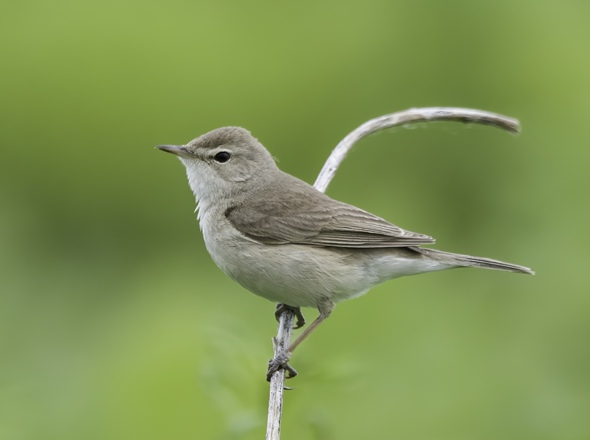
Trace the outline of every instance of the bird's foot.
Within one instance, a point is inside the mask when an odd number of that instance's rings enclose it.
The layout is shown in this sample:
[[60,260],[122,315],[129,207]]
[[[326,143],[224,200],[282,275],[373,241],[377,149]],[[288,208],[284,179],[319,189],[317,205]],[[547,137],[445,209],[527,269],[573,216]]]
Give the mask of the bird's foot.
[[291,355],[292,354],[285,350],[282,350],[275,355],[275,357],[269,361],[266,379],[269,383],[274,373],[280,370],[285,370],[285,379],[289,379],[294,377],[298,374],[296,370],[288,364]]
[[304,326],[306,322],[305,318],[302,313],[300,307],[289,306],[285,304],[279,303],[276,307],[275,313],[275,317],[278,322],[281,315],[284,311],[288,310],[292,311],[297,319],[296,323],[293,327],[293,329],[298,329]]

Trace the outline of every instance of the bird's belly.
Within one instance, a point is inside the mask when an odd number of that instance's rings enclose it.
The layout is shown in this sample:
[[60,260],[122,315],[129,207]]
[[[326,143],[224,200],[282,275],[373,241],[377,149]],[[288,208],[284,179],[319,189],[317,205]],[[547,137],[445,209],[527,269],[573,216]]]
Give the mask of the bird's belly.
[[236,234],[225,234],[225,238],[213,240],[205,234],[205,243],[214,262],[231,278],[253,293],[273,301],[301,307],[317,307],[325,299],[337,302],[360,295],[374,285],[366,279],[364,268],[349,264],[347,252],[324,248],[293,244],[275,245],[262,244],[245,238],[236,231]]
[[407,248],[377,249],[351,249],[292,244],[273,245],[260,243],[244,236],[227,222],[211,222],[212,217],[205,215],[200,219],[206,246],[214,262],[230,277],[248,290],[272,301],[303,307],[318,307],[325,299],[335,303],[361,295],[371,288],[387,280],[404,276],[448,268]]

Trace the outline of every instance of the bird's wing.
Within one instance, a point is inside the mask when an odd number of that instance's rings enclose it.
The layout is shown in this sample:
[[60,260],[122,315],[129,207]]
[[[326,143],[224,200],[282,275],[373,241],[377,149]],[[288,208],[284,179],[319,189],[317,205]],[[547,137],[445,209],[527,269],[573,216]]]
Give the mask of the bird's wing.
[[[336,201],[313,189],[318,194],[310,194],[309,189],[296,184],[290,188],[286,197],[284,192],[275,195],[274,191],[266,191],[264,197],[254,197],[247,203],[232,207],[225,212],[225,216],[234,227],[247,237],[265,244],[302,244],[329,247],[356,248],[380,248],[412,246],[435,242],[432,237],[408,231],[396,226],[377,216],[350,205]],[[252,199],[261,200],[253,203]]]

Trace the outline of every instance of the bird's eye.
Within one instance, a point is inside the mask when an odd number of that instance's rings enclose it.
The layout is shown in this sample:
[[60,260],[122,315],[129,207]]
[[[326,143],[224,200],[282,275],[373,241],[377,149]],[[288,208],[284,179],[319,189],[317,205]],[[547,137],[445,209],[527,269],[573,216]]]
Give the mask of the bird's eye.
[[230,153],[225,151],[220,151],[222,152],[218,152],[214,157],[214,160],[219,163],[225,163],[229,161],[231,157],[231,155]]

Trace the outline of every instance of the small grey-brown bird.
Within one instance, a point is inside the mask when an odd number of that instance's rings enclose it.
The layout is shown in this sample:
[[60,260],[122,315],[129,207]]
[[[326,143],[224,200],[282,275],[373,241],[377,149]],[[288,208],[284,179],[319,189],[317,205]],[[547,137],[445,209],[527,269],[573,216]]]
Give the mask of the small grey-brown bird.
[[178,156],[186,168],[189,183],[198,203],[198,217],[207,249],[215,263],[230,277],[250,291],[279,304],[278,314],[283,307],[290,307],[297,313],[299,327],[305,323],[299,307],[317,307],[320,316],[283,352],[279,352],[269,364],[268,377],[281,368],[286,369],[290,378],[297,373],[288,363],[292,352],[333,310],[335,303],[362,295],[374,286],[398,277],[461,267],[473,267],[534,274],[530,268],[486,258],[451,253],[420,247],[435,241],[429,236],[404,230],[379,217],[354,206],[334,200],[303,181],[280,170],[270,154],[247,130],[239,127],[225,127],[211,131],[182,146],[164,145],[156,147]]

